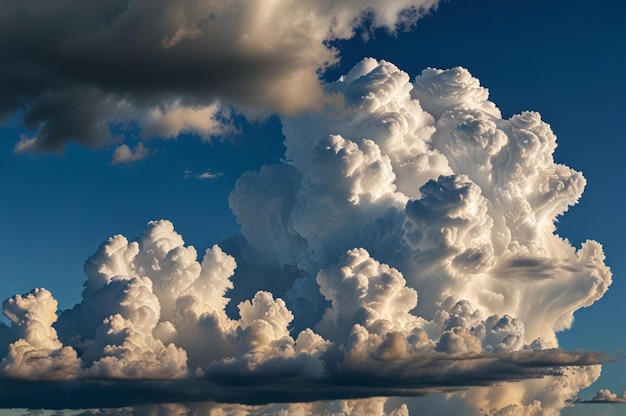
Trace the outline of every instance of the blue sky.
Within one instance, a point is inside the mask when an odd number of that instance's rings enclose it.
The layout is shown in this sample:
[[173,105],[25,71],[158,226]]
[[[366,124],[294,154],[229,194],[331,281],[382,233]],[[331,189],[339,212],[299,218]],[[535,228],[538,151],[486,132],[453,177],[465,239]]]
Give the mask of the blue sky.
[[[412,29],[392,34],[377,28],[366,41],[359,36],[332,43],[340,52],[341,61],[321,74],[327,83],[346,73],[364,57],[388,60],[414,78],[426,67],[446,69],[462,65],[489,90],[489,99],[499,107],[504,119],[526,110],[539,112],[558,138],[555,160],[583,173],[588,182],[581,200],[558,219],[557,232],[578,248],[587,238],[601,242],[614,280],[608,292],[593,306],[576,311],[573,328],[557,335],[562,349],[597,351],[616,357],[626,345],[626,331],[623,327],[626,262],[623,252],[623,233],[626,229],[626,221],[621,208],[625,201],[619,178],[626,175],[623,155],[626,151],[626,81],[623,75],[626,64],[626,4],[609,0],[593,4],[581,1],[449,1],[439,3],[438,9],[418,21]],[[241,174],[281,160],[284,150],[280,118],[274,115],[253,120],[238,114],[233,121],[238,131],[208,139],[184,132],[173,139],[144,140],[151,153],[147,158],[128,165],[110,163],[116,144],[93,149],[74,142],[67,143],[59,154],[13,152],[21,134],[33,135],[21,125],[21,112],[16,112],[0,130],[0,257],[0,297],[4,299],[40,286],[50,290],[63,310],[80,302],[84,279],[83,265],[103,241],[117,233],[132,239],[141,234],[149,220],[170,219],[187,244],[195,246],[199,252],[239,232],[239,226],[228,204],[228,196]],[[604,364],[601,378],[580,396],[588,399],[603,387],[619,394],[626,390],[624,360]],[[132,148],[141,140],[137,127],[118,129]],[[600,405],[596,408],[608,415],[624,411],[616,405]],[[588,405],[578,405],[562,413],[572,415],[589,413]],[[195,177],[208,171],[219,175],[205,180]]]

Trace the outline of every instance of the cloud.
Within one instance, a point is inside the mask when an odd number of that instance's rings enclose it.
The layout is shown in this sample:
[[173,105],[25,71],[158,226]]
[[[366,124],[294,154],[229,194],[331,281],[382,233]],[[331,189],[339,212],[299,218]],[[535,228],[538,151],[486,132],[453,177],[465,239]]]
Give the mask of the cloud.
[[193,132],[200,135],[203,139],[207,140],[212,136],[221,136],[229,133],[233,133],[237,130],[230,124],[228,111],[221,109],[217,102],[206,107],[195,108],[183,107],[179,101],[175,102],[166,109],[153,109],[148,115],[148,119],[145,123],[142,133],[143,137],[149,137],[154,136],[166,138],[175,138],[180,134],[186,132]]
[[130,122],[139,125],[144,136],[174,137],[182,132],[196,133],[205,138],[234,131],[228,113],[231,105],[252,117],[278,112],[291,113],[319,106],[326,99],[318,75],[339,60],[339,52],[331,45],[334,40],[351,38],[357,33],[381,27],[391,31],[412,26],[421,16],[436,7],[437,0],[356,1],[352,0],[311,2],[282,0],[271,4],[241,1],[209,2],[198,0],[145,2],[140,0],[118,0],[101,4],[72,0],[59,5],[42,4],[30,0],[0,6],[3,58],[0,67],[0,120],[6,120],[23,109],[22,123],[32,134],[22,138],[15,146],[15,152],[60,152],[69,140],[91,147],[98,147],[116,142],[111,127],[117,130]]
[[[4,310],[12,325],[0,325],[2,406],[25,406],[24,385],[37,378],[44,391],[31,406],[55,408],[104,407],[103,397],[117,397],[112,406],[214,401],[266,408],[224,407],[243,414],[290,409],[269,403],[342,400],[333,404],[292,404],[293,409],[315,409],[319,406],[359,409],[381,396],[419,396],[421,405],[456,415],[482,411],[488,414],[557,413],[600,376],[601,353],[562,351],[556,333],[571,328],[574,312],[599,300],[612,282],[600,243],[588,240],[577,249],[556,234],[555,220],[580,198],[586,182],[581,174],[552,160],[557,138],[537,113],[526,112],[504,120],[485,89],[466,69],[426,70],[414,79],[389,62],[365,59],[325,90],[344,98],[303,113],[284,116],[285,160],[242,175],[228,199],[243,233],[200,254],[165,220],[150,222],[142,235],[132,241],[121,235],[109,237],[85,263],[86,280],[80,303],[58,315],[52,295],[42,289],[5,301]],[[167,51],[204,36],[191,26],[165,40]],[[184,407],[163,406],[161,411],[182,412]],[[407,407],[384,408],[404,414]]]
[[614,393],[607,389],[600,389],[595,396],[588,400],[577,400],[577,403],[615,403],[622,404],[626,403],[626,392],[618,396],[618,395]]
[[186,178],[192,177],[199,180],[214,179],[215,179],[223,175],[223,173],[215,173],[213,172],[209,169],[204,172],[200,173],[194,173],[190,170],[186,170],[184,173],[185,178]]
[[80,366],[80,362],[74,349],[70,347],[63,347],[52,324],[57,320],[56,310],[58,304],[49,291],[42,289],[36,289],[24,296],[17,295],[3,302],[3,313],[11,321],[12,339],[16,340],[9,345],[7,355],[0,364],[3,373],[10,377],[32,379],[45,379],[52,380],[73,378],[77,376]]
[[[367,357],[411,356],[411,349],[430,348],[449,354],[514,351],[529,348],[539,350],[558,347],[556,332],[571,327],[574,311],[599,299],[612,281],[600,244],[588,240],[577,250],[555,233],[554,220],[579,199],[586,182],[581,174],[552,160],[557,138],[537,113],[526,112],[504,120],[494,103],[488,101],[488,91],[466,69],[425,70],[411,82],[409,76],[389,62],[365,59],[327,89],[345,97],[344,105],[283,118],[287,165],[270,165],[241,177],[229,199],[248,243],[237,259],[259,264],[252,253],[261,253],[284,266],[295,265],[301,272],[285,295],[297,320],[309,318],[320,334],[344,346],[343,350],[359,368]],[[417,292],[417,304],[404,300],[394,302],[408,318],[380,316],[382,302],[368,299],[367,288],[377,280],[375,270],[384,264],[390,267],[385,281],[401,283]],[[561,408],[581,388],[599,376],[595,368],[578,372],[559,395],[547,396],[538,404],[544,411]],[[520,401],[517,406],[534,406],[531,391],[547,388],[530,381],[517,384],[518,400],[504,387],[501,396]],[[504,408],[509,404],[482,393],[479,400],[464,399],[476,408]],[[370,258],[363,272],[351,272],[355,252]],[[401,291],[401,284],[392,289],[378,283],[377,290]],[[371,186],[361,181],[365,171]],[[234,281],[245,280],[235,272]]]
[[150,154],[150,150],[143,145],[143,143],[138,143],[132,150],[128,145],[124,144],[121,145],[116,148],[112,157],[111,164],[113,165],[122,163],[125,164],[130,164],[143,159],[147,158]]

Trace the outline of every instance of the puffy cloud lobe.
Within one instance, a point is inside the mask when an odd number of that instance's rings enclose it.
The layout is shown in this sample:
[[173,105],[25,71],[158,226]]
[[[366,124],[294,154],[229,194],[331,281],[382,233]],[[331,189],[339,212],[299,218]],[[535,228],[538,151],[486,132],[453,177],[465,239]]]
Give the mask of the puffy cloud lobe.
[[80,361],[75,350],[70,347],[64,347],[57,350],[39,349],[34,347],[23,339],[19,339],[10,345],[8,353],[0,365],[5,375],[10,377],[34,380],[40,379],[49,380],[61,380],[73,378],[79,374],[80,368]]
[[493,224],[492,218],[487,215],[487,204],[477,185],[462,175],[442,176],[436,181],[432,180],[420,188],[421,198],[407,203],[405,210],[406,218],[403,227],[404,232],[403,239],[409,248],[411,279],[427,301],[419,305],[427,316],[431,316],[436,302],[442,293],[452,293],[467,296],[466,291],[471,290],[473,276],[485,271],[494,263],[491,235]]
[[393,183],[394,175],[388,158],[382,155],[377,145],[369,140],[363,140],[359,144],[346,140],[339,136],[331,136],[319,142],[313,152],[301,179],[301,184],[295,197],[295,205],[291,215],[294,230],[306,240],[310,266],[303,262],[300,267],[315,273],[317,267],[323,266],[357,244],[355,233],[343,233],[342,228],[358,229],[383,213],[389,205],[394,203],[393,194],[395,187]]
[[302,116],[283,119],[286,149],[286,157],[302,170],[312,149],[329,135],[340,135],[347,140],[358,142],[363,139],[369,139],[375,142],[381,150],[382,154],[389,158],[396,178],[395,183],[398,190],[411,197],[418,196],[418,188],[429,179],[437,178],[441,173],[452,173],[447,166],[446,158],[427,144],[434,130],[432,116],[423,110],[419,102],[411,97],[412,88],[407,74],[388,62],[367,58],[358,64],[345,76],[327,87],[329,91],[345,95],[345,108],[331,107],[329,111],[321,113],[308,113]]
[[614,393],[607,389],[600,389],[591,399],[587,400],[580,400],[579,403],[626,403],[626,392],[618,396],[616,393]]
[[[246,173],[239,179],[229,199],[230,205],[237,217],[254,251],[264,254],[281,265],[294,265],[309,274],[286,295],[300,303],[294,312],[299,316],[299,309],[314,309],[314,314],[324,304],[313,280],[318,269],[334,262],[337,257],[357,244],[357,234],[344,232],[346,224],[350,223],[353,228],[359,229],[385,212],[389,205],[401,204],[402,200],[396,202],[395,188],[392,183],[394,177],[389,159],[382,155],[378,146],[369,140],[361,140],[358,144],[338,136],[331,136],[319,141],[307,159],[303,161],[305,169],[300,175],[294,167],[282,165],[264,166],[259,173]],[[312,326],[320,317],[307,311],[305,321]],[[259,215],[267,215],[267,220],[259,221]]]
[[438,327],[443,333],[441,338],[445,338],[444,343],[436,345],[439,350],[446,351],[449,341],[453,339],[459,340],[459,336],[470,341],[474,346],[477,339],[481,344],[475,352],[483,351],[500,353],[508,351],[517,351],[523,349],[535,349],[539,350],[547,348],[544,341],[536,338],[529,346],[525,344],[525,329],[523,321],[508,315],[500,316],[495,314],[483,319],[481,311],[473,308],[469,301],[454,296],[450,296],[439,303],[434,320]]
[[52,296],[50,292],[44,289],[36,289],[23,296],[17,295],[3,302],[3,313],[11,322],[11,339],[17,339],[9,345],[7,356],[0,363],[0,369],[8,376],[17,378],[36,379],[67,379],[75,377],[79,373],[80,363],[76,351],[70,347],[63,347],[52,324],[57,320],[56,312],[58,303]]
[[221,110],[219,104],[215,103],[203,108],[191,108],[183,106],[179,102],[175,102],[166,109],[154,109],[149,112],[148,119],[142,132],[143,137],[158,136],[168,138],[175,138],[180,134],[186,132],[194,132],[200,135],[207,140],[213,136],[221,136],[228,133],[234,133],[236,129],[229,123],[229,111]]
[[84,377],[103,378],[124,378],[139,379],[180,378],[188,375],[186,352],[170,343],[165,347],[161,341],[154,339],[151,335],[135,329],[132,320],[125,319],[117,313],[104,320],[103,325],[97,330],[95,342],[98,346],[100,357],[84,373]]
[[355,249],[346,253],[337,265],[321,270],[316,277],[321,292],[332,305],[325,311],[322,321],[316,326],[323,335],[339,342],[343,341],[354,325],[361,325],[372,329],[382,326],[381,333],[402,330],[415,324],[416,318],[408,312],[417,305],[417,294],[415,290],[405,286],[406,282],[400,272],[371,258],[365,249]]
[[288,325],[294,317],[286,307],[284,302],[280,299],[275,301],[270,293],[266,292],[258,292],[251,301],[242,302],[239,306],[240,316],[240,327],[242,331],[242,340],[244,344],[242,349],[244,352],[261,350],[266,348],[273,352],[276,349],[271,347],[273,343],[289,337]]
[[477,108],[500,119],[501,114],[494,103],[488,101],[488,90],[480,84],[479,80],[471,76],[468,70],[459,66],[449,70],[445,70],[430,68],[425,69],[415,80],[414,84],[415,88],[411,92],[412,97],[416,98],[424,109],[436,119],[440,118],[446,111],[455,109],[461,106],[472,108]]
[[[117,0],[104,5],[71,1],[56,5],[30,1],[2,5],[0,23],[4,58],[0,68],[1,81],[0,119],[7,119],[19,110],[26,109],[21,122],[35,134],[21,138],[15,148],[16,152],[37,151],[61,151],[66,141],[71,140],[93,147],[115,142],[109,127],[130,121],[138,123],[145,136],[171,137],[189,131],[208,137],[233,131],[228,114],[229,102],[253,117],[276,111],[293,112],[318,106],[325,100],[318,73],[339,60],[338,52],[328,42],[353,37],[357,31],[383,27],[392,32],[398,27],[409,27],[437,4],[437,0],[395,0],[386,2],[345,0],[316,2],[296,1],[248,2],[244,1],[210,2],[199,0],[145,2],[141,0]],[[29,27],[38,27],[37,32],[28,31]]]
[[36,289],[24,296],[17,295],[3,302],[3,314],[11,321],[12,326],[18,337],[22,338],[32,345],[37,348],[47,348],[45,347],[57,348],[61,345],[58,341],[56,331],[51,326],[57,319],[56,311],[58,303],[52,296],[50,292],[44,289]]
[[[233,286],[229,279],[235,268],[235,260],[216,246],[206,251],[201,264],[197,260],[197,252],[192,246],[187,247],[168,221],[150,222],[147,231],[136,241],[129,242],[122,236],[111,237],[86,263],[85,270],[88,277],[82,302],[63,314],[59,327],[66,338],[75,340],[86,349],[83,360],[88,364],[95,362],[105,352],[112,352],[109,345],[122,345],[113,356],[124,350],[124,344],[134,343],[136,348],[144,348],[147,355],[156,361],[164,359],[163,354],[178,363],[175,372],[165,367],[163,377],[186,375],[187,362],[196,367],[229,354],[235,348],[225,339],[235,324],[227,318],[224,308],[228,301],[223,294]],[[213,348],[207,351],[201,344],[213,343]],[[141,352],[131,352],[129,357],[142,357]],[[172,342],[186,349],[172,348]],[[128,357],[122,362],[132,362]],[[110,337],[119,341],[112,343]]]
[[205,372],[210,379],[219,379],[223,377],[260,377],[264,379],[268,377],[284,377],[303,376],[314,379],[322,377],[325,373],[322,356],[331,344],[309,329],[302,331],[295,340],[291,337],[288,327],[294,316],[287,308],[283,299],[274,299],[270,293],[259,291],[251,301],[246,301],[239,304],[240,319],[234,335],[236,348],[234,355],[219,362],[210,363]]

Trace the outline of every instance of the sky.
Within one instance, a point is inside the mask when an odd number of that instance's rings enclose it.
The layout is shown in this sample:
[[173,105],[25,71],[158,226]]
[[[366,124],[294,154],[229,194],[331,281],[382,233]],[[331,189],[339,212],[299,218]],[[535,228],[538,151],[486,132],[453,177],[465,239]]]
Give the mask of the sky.
[[[0,260],[4,319],[0,331],[2,407],[95,408],[112,406],[111,415],[159,411],[163,414],[204,414],[219,409],[226,414],[301,413],[338,414],[404,414],[436,408],[442,414],[589,414],[620,414],[626,383],[622,353],[626,337],[620,317],[624,316],[623,193],[617,188],[624,169],[626,29],[626,6],[620,2],[420,1],[261,2],[156,1],[119,0],[101,5],[70,1],[54,6],[32,0],[0,5],[0,122]],[[32,383],[42,388],[36,397],[18,393]],[[69,390],[82,400],[62,399]]]

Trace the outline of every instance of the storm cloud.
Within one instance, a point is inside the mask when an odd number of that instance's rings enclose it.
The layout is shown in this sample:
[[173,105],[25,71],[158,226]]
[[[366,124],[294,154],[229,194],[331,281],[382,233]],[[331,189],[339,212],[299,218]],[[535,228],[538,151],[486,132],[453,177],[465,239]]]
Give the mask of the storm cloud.
[[[392,32],[409,26],[438,4],[436,0],[350,1],[244,1],[164,0],[152,1],[136,0],[48,2],[29,0],[0,4],[0,50],[4,51],[0,69],[0,122],[16,115],[30,134],[22,137],[15,147],[16,152],[60,152],[70,140],[93,148],[122,141],[120,131],[138,129],[143,137],[174,137],[183,132],[193,132],[205,138],[234,132],[230,117],[232,105],[252,118],[277,112],[288,113],[318,107],[326,100],[318,75],[339,60],[339,51],[331,46],[332,42],[382,27]],[[131,155],[126,147],[116,152],[115,162],[138,159],[138,148]]]

